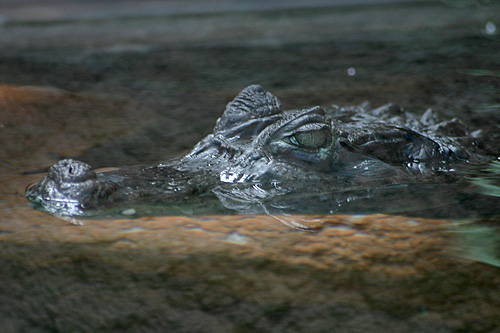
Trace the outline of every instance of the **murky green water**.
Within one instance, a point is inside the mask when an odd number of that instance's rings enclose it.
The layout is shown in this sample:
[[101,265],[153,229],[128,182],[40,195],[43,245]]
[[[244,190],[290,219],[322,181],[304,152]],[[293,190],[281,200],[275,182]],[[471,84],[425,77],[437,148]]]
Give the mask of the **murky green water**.
[[[500,36],[499,6],[458,8],[427,3],[284,10],[276,12],[226,12],[213,14],[124,16],[68,18],[38,22],[32,18],[2,21],[0,37],[0,241],[0,317],[6,331],[120,331],[129,330],[214,331],[370,331],[498,331],[500,272],[498,266],[498,218],[493,214],[479,220],[459,218],[437,220],[378,215],[279,217],[289,224],[298,219],[310,221],[313,232],[298,231],[268,216],[241,216],[193,217],[188,209],[183,216],[165,217],[144,216],[139,219],[86,220],[79,226],[33,210],[21,195],[25,187],[40,175],[22,173],[45,168],[62,157],[77,157],[97,168],[152,163],[184,153],[209,132],[228,101],[245,86],[257,82],[282,99],[285,109],[318,105],[352,105],[368,101],[375,106],[393,102],[420,114],[430,107],[449,118],[458,117],[473,129],[483,128],[490,139],[481,149],[498,158]],[[485,178],[483,192],[494,198],[498,179],[478,171]]]

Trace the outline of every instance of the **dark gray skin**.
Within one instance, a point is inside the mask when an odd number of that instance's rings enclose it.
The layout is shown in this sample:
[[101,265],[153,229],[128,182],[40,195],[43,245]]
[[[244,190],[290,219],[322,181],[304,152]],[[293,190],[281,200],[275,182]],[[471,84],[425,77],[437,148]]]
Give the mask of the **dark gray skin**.
[[339,205],[361,198],[373,197],[374,190],[412,183],[454,182],[457,166],[469,164],[476,156],[472,154],[475,135],[470,135],[458,120],[440,122],[430,109],[420,119],[391,104],[371,111],[365,106],[350,108],[333,107],[326,110],[320,107],[300,110],[282,111],[279,100],[256,84],[243,90],[227,107],[212,133],[198,143],[188,155],[171,161],[154,165],[125,168],[97,174],[88,164],[74,160],[62,160],[51,167],[46,177],[26,191],[26,197],[50,213],[60,216],[90,216],[103,211],[117,209],[133,214],[139,205],[187,205],[193,198],[216,198],[227,208],[240,212],[279,212],[290,211],[314,213],[310,198],[324,202],[332,208],[320,211],[334,212]]

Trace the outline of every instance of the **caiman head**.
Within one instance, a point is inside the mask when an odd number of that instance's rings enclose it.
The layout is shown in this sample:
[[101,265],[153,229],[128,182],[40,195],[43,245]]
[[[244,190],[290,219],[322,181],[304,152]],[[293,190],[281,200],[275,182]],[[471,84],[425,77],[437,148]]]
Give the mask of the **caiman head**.
[[338,136],[331,119],[327,118],[323,109],[319,107],[308,109],[282,112],[279,100],[259,86],[253,85],[242,91],[233,101],[228,104],[224,113],[218,120],[214,132],[197,144],[193,151],[182,159],[181,163],[186,171],[202,172],[210,169],[221,183],[238,183],[272,181],[281,182],[285,179],[303,176],[309,176],[332,171],[337,160]]
[[336,191],[397,182],[405,178],[400,170],[375,157],[365,156],[361,152],[345,148],[346,141],[338,120],[332,120],[321,107],[299,110],[282,111],[280,100],[257,85],[252,85],[243,90],[235,99],[228,104],[224,113],[217,121],[214,131],[198,143],[190,153],[183,157],[154,165],[125,168],[97,174],[88,164],[70,159],[60,161],[51,167],[46,177],[26,191],[26,197],[50,213],[58,215],[87,215],[98,209],[118,205],[132,207],[138,202],[167,204],[205,193],[214,193],[227,208],[238,209],[257,203],[261,204],[283,194],[320,192],[331,193]]
[[[88,164],[70,159],[62,160],[51,167],[46,177],[37,184],[27,189],[26,196],[29,200],[40,205],[50,212],[66,215],[85,215],[85,211],[119,202],[148,198],[155,202],[161,201],[167,203],[174,193],[178,196],[188,193],[212,191],[226,194],[234,191],[234,187],[226,184],[240,184],[240,194],[246,197],[254,195],[250,192],[260,192],[260,200],[288,190],[290,182],[310,183],[334,170],[338,159],[338,136],[331,119],[327,118],[323,109],[319,107],[308,109],[282,112],[280,100],[257,85],[252,85],[243,90],[235,99],[228,104],[224,113],[217,121],[214,132],[199,142],[189,154],[181,158],[152,166],[127,168],[97,174]],[[282,188],[286,182],[287,190]],[[157,197],[164,196],[164,200]]]

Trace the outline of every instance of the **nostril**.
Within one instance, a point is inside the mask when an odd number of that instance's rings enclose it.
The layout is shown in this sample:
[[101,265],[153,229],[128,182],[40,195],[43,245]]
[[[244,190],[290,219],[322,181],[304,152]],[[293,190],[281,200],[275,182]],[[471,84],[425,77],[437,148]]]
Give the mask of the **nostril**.
[[89,180],[96,179],[97,175],[90,165],[76,160],[67,159],[59,162],[52,166],[49,171],[48,177],[57,182],[62,183],[74,183],[83,182]]

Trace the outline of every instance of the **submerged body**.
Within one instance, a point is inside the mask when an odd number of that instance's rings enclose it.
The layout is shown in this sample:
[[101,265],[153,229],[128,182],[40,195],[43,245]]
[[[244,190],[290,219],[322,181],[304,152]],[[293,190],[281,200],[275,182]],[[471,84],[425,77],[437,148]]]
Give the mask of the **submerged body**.
[[110,210],[135,209],[141,205],[162,206],[188,205],[193,199],[216,198],[225,208],[239,212],[282,212],[331,213],[347,203],[369,201],[377,194],[399,196],[399,188],[407,192],[408,184],[453,183],[461,179],[460,171],[465,165],[485,160],[476,150],[475,142],[480,133],[469,133],[458,120],[440,122],[430,109],[420,119],[397,107],[390,105],[371,110],[366,106],[347,108],[332,107],[325,109],[318,107],[301,110],[282,111],[279,99],[254,84],[244,90],[228,104],[224,113],[218,120],[213,132],[197,144],[189,154],[178,159],[154,165],[124,168],[98,174],[87,164],[73,160],[63,160],[52,166],[45,178],[27,190],[26,197],[50,213],[61,216],[87,216]]

